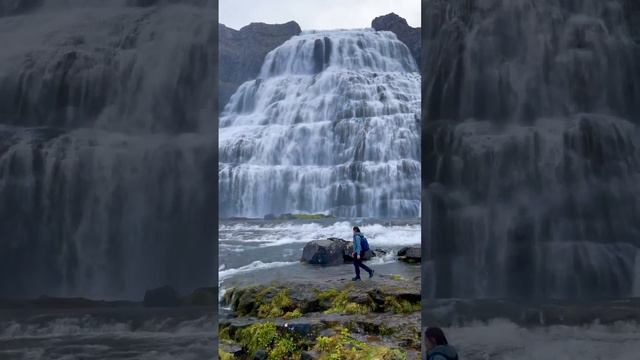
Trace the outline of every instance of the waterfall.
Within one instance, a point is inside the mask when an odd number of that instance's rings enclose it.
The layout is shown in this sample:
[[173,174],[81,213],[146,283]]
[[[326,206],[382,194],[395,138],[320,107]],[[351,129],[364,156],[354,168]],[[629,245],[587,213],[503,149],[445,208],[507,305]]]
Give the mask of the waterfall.
[[637,292],[640,246],[640,54],[638,7],[627,1],[573,0],[545,0],[445,1],[433,0],[423,3],[425,70],[424,125],[422,138],[426,220],[425,243],[432,273],[426,275],[424,287],[436,297],[495,297],[552,298],[627,297]]
[[216,173],[215,102],[216,14],[212,6],[197,6],[196,1],[172,1],[172,5],[132,6],[145,1],[117,1],[85,2],[73,0],[64,7],[53,1],[14,1],[20,9],[32,3],[35,9],[12,16],[0,17],[0,40],[4,45],[0,57],[0,276],[0,297],[50,295],[140,299],[146,289],[167,284],[179,287],[179,291],[190,291],[195,287],[215,284],[214,220],[217,203],[215,183]]
[[392,33],[364,30],[309,31],[293,37],[267,55],[258,78],[243,84],[231,98],[220,118],[219,145],[219,176],[220,216],[262,217],[267,214],[306,212],[320,212],[347,217],[417,217],[420,212],[420,164],[419,160],[420,76],[409,49]]

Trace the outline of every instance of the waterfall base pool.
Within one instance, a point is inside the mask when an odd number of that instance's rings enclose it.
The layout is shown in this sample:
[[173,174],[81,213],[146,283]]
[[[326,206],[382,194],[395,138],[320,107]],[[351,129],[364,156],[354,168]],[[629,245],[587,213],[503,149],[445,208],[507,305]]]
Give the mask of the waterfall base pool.
[[56,359],[75,360],[120,359],[182,359],[186,360],[211,358],[215,352],[216,325],[217,319],[212,308],[166,308],[118,307],[105,309],[20,309],[0,310],[0,358],[8,360]]
[[343,276],[347,278],[353,277],[353,264],[333,266],[317,266],[300,263],[300,258],[305,244],[310,241],[336,237],[351,241],[351,227],[357,224],[367,237],[372,248],[381,248],[388,251],[386,256],[376,258],[366,263],[380,274],[397,274],[407,278],[420,277],[420,266],[406,264],[396,261],[395,252],[405,246],[419,246],[421,242],[419,219],[400,219],[392,220],[370,219],[334,219],[330,220],[300,221],[256,220],[220,220],[219,281],[221,293],[226,289],[236,286],[270,282],[276,280],[296,279]]

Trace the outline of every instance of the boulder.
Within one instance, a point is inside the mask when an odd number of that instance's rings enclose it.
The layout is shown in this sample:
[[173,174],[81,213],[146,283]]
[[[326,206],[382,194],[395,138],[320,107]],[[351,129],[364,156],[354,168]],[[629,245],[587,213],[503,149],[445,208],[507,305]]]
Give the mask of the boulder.
[[179,305],[179,297],[177,291],[172,287],[167,285],[161,287],[149,290],[145,292],[143,303],[145,307],[170,307]]
[[261,349],[256,352],[254,356],[254,360],[266,360],[268,357],[268,355],[266,351]]
[[421,262],[421,248],[419,247],[405,247],[401,249],[397,253],[399,260],[403,261],[415,263],[416,262]]
[[221,341],[219,345],[220,346],[220,350],[235,357],[239,357],[244,354],[244,351],[240,345],[235,343],[229,343],[222,341]]
[[345,263],[345,255],[349,242],[338,238],[329,238],[324,240],[316,240],[308,242],[304,247],[301,261],[311,264],[322,265],[337,265]]
[[[347,262],[352,262],[353,244],[352,242],[337,238],[329,238],[325,240],[315,240],[306,244],[303,250],[301,261],[311,264],[324,265],[338,265]],[[369,260],[376,256],[376,252],[372,250],[368,250],[364,256],[364,261]]]
[[300,359],[303,360],[315,360],[320,358],[320,355],[315,351],[305,351],[301,353],[301,355]]
[[204,288],[198,288],[193,291],[191,295],[188,296],[183,299],[183,303],[186,305],[205,306],[217,306],[218,289],[215,287],[206,287]]

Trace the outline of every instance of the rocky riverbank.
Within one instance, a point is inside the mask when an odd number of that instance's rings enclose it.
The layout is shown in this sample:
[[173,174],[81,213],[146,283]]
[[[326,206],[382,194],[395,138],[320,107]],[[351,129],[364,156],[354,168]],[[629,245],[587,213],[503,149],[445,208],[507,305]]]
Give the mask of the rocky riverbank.
[[219,327],[220,359],[418,359],[420,352],[420,278],[407,279],[391,275],[377,275],[359,282],[353,282],[346,278],[334,277],[312,281],[275,282],[263,285],[241,287],[228,290],[224,296],[223,305],[230,307],[232,313],[220,319]]

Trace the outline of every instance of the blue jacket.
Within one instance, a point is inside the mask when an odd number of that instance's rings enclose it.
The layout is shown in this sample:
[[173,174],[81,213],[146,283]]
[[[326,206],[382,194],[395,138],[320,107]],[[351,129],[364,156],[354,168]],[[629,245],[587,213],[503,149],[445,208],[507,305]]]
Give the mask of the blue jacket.
[[362,250],[361,241],[361,237],[364,236],[362,233],[358,232],[353,235],[353,252],[358,253],[356,254],[361,254]]
[[452,347],[447,345],[439,345],[430,350],[427,354],[427,360],[457,360],[458,358],[456,350]]

